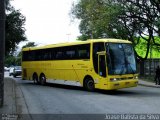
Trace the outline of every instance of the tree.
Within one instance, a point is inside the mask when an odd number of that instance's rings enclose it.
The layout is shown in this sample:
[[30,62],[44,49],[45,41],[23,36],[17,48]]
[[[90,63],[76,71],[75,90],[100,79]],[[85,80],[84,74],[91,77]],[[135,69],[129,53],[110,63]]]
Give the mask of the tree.
[[138,57],[142,60],[147,59],[151,47],[155,48],[160,49],[160,41],[159,37],[155,37],[155,35],[158,36],[160,32],[160,1],[156,0],[80,0],[75,6],[74,3],[71,12],[73,17],[81,20],[79,27],[82,35],[78,38],[85,40],[89,38],[105,38],[107,37],[112,38],[127,39],[133,42],[135,49],[140,42],[140,39],[144,41],[146,41],[143,47],[146,48],[145,54],[143,57],[139,55],[137,51],[135,51]]
[[13,53],[17,47],[18,44],[22,41],[26,41],[25,30],[24,26],[26,19],[20,12],[20,10],[15,10],[10,4],[10,0],[6,0],[6,32],[5,36],[6,40],[5,47],[6,45],[5,49],[5,53],[6,55],[10,54],[14,54]]
[[16,65],[16,57],[12,55],[9,55],[5,57],[5,66],[9,67],[15,65]]
[[[143,60],[148,58],[149,52],[152,48],[154,48],[158,47],[157,51],[160,47],[160,39],[159,39],[154,35],[158,36],[159,34],[159,25],[160,11],[159,9],[160,1],[156,0],[122,0],[122,1],[118,3],[124,8],[123,13],[118,16],[119,20],[123,21],[120,23],[123,24],[124,24],[124,28],[128,31],[128,39],[133,42],[134,46],[136,47],[137,43],[138,45],[140,40],[142,37],[144,42],[145,40],[146,44],[142,47],[146,48],[145,55],[146,56],[142,57],[136,52],[138,57]],[[138,39],[135,39],[136,38]]]
[[[117,39],[117,33],[116,35],[117,29],[121,29],[123,27],[117,26],[116,26],[118,22],[119,22],[117,16],[122,13],[121,6],[120,6],[112,0],[80,0],[78,4],[74,5],[74,3],[71,12],[73,18],[77,18],[81,20],[79,27],[81,32],[82,36],[88,36],[86,37],[81,37],[84,38],[101,38],[112,37],[116,37]],[[119,30],[118,30],[119,32],[121,31]],[[115,27],[117,28],[114,28]]]
[[23,48],[30,47],[34,47],[38,45],[34,42],[27,42],[29,43],[25,43],[27,44],[22,47]]

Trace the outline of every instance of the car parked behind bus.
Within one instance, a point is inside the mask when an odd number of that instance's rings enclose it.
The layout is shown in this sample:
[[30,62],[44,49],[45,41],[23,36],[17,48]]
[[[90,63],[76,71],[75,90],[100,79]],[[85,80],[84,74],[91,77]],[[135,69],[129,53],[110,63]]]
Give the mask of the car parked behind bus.
[[13,66],[15,67],[11,67],[9,72],[9,76],[13,75],[13,77],[21,76],[22,72],[22,70],[21,66]]

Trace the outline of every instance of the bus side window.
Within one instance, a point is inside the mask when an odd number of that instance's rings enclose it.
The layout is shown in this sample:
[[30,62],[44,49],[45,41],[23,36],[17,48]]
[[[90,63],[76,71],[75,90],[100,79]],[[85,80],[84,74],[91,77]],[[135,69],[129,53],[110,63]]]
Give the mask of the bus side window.
[[43,54],[42,50],[36,50],[35,55],[36,58],[34,58],[38,61],[44,60]]
[[90,59],[90,44],[87,44],[83,45],[77,46],[77,58],[80,59]]
[[70,60],[75,58],[75,50],[67,50],[66,53],[66,59],[70,59]]
[[28,51],[27,57],[27,61],[34,61],[35,52],[33,51]]
[[56,59],[58,60],[62,59],[62,54],[64,54],[60,51],[59,50],[56,54]]
[[51,51],[51,60],[54,60],[55,58],[55,52],[56,54],[55,49],[56,48],[52,48]]
[[44,60],[47,60],[48,56],[48,51],[46,50],[44,50]]
[[28,61],[28,56],[29,54],[28,53],[30,52],[26,51],[23,51],[22,54],[22,61]]

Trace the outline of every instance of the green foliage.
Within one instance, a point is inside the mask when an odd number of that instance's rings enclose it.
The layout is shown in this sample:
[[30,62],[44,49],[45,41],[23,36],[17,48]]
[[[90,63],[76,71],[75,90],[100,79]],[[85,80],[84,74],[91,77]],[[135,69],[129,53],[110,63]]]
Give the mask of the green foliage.
[[[140,56],[145,57],[145,54],[147,50],[147,47],[144,46],[147,46],[147,42],[144,40],[142,39],[144,38],[140,38],[139,43],[139,44],[135,46],[135,49]],[[151,46],[148,56],[148,58],[152,57],[150,58],[160,58],[160,47],[153,44],[151,44],[151,45],[150,48]],[[160,37],[155,37],[156,40],[159,44],[160,42]]]
[[27,44],[22,47],[23,48],[30,47],[34,47],[38,45],[34,42],[27,42],[29,43],[25,43]]
[[6,29],[5,39],[6,37],[5,49],[6,55],[13,54],[13,53],[17,47],[17,46],[21,41],[25,41],[26,39],[25,32],[24,23],[25,25],[25,20],[26,20],[24,16],[20,13],[20,10],[15,10],[10,4],[9,0],[6,0],[6,11],[7,9],[6,16],[6,26],[5,31]]
[[21,64],[21,58],[13,56],[14,55],[8,55],[10,56],[6,56],[5,61],[5,66],[9,66],[8,67],[12,66],[16,66],[16,65],[20,66]]
[[[118,6],[112,5],[110,1],[109,0],[103,1],[105,0],[80,0],[78,4],[74,6],[73,5],[72,12],[73,17],[77,18],[81,20],[81,22],[79,26],[80,30],[80,33],[83,35],[78,37],[80,38],[78,39],[85,40],[89,38],[105,38],[111,36],[109,35],[113,33],[110,32],[114,30],[110,28],[108,28],[111,20],[112,21],[115,21],[115,16],[121,11],[119,10]],[[118,9],[115,9],[116,6]]]

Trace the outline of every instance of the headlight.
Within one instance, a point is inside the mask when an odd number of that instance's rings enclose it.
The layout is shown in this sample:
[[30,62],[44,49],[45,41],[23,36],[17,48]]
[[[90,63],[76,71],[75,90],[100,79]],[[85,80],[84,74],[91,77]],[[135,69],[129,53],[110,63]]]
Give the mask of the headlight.
[[117,78],[110,78],[110,81],[117,81]]
[[134,76],[134,79],[138,79],[138,76]]

